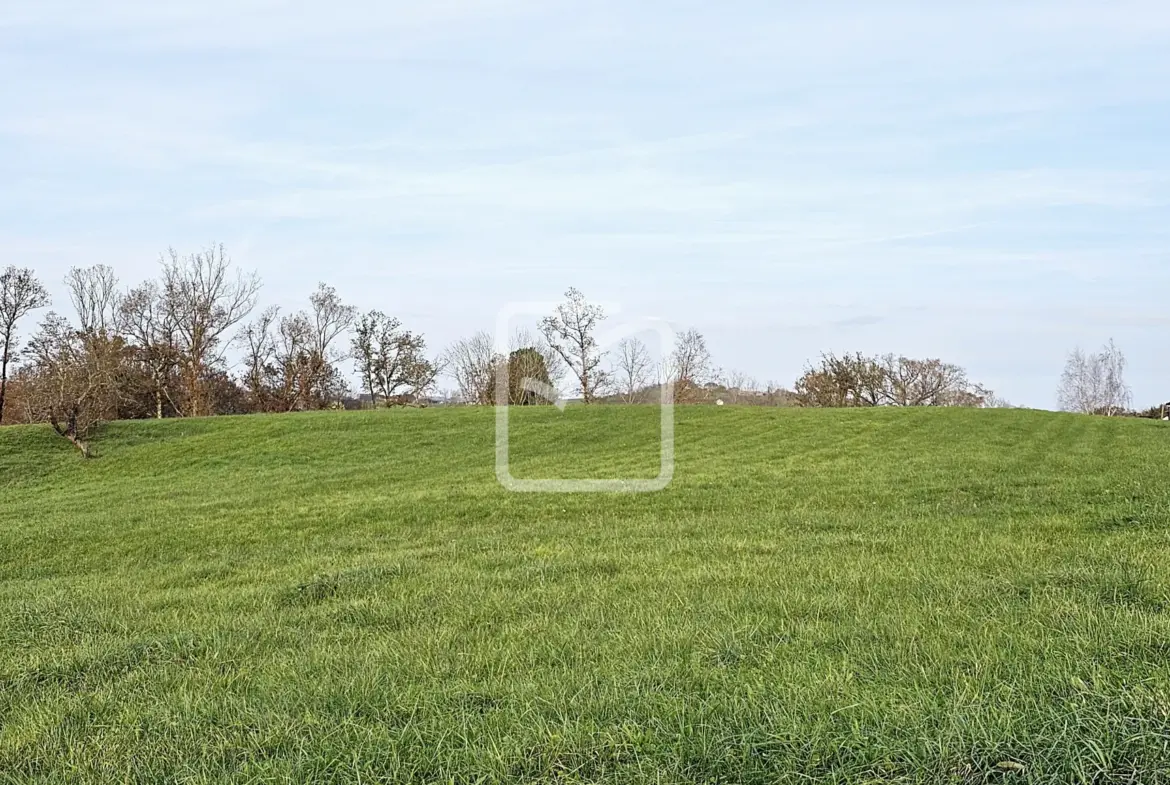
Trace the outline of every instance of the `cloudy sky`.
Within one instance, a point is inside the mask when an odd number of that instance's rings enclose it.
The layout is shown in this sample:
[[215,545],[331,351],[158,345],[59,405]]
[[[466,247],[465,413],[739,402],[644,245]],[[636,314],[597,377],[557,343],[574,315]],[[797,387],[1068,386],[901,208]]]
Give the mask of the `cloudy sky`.
[[598,0],[339,0],[315,4],[268,0],[43,0],[0,4],[0,263],[37,267],[64,307],[60,280],[71,265],[111,264],[128,284],[155,274],[159,252],[223,242],[237,263],[262,274],[265,302],[295,308],[321,279],[358,306],[394,312],[436,346],[492,324],[508,302],[556,298],[570,284],[635,316],[657,316],[706,333],[719,365],[788,384],[822,350],[895,352],[953,360],[1015,403],[1050,408],[1066,351],[1115,339],[1129,355],[1134,396],[1142,406],[1170,399],[1170,7],[1164,0],[957,3]]

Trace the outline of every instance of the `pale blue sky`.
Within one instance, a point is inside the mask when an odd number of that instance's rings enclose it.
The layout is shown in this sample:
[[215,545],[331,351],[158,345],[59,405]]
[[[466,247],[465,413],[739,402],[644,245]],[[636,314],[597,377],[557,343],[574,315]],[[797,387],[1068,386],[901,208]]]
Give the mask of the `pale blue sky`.
[[390,311],[428,335],[434,348],[492,323],[508,300],[549,300],[573,284],[592,298],[703,330],[720,365],[789,384],[820,350],[888,351],[953,360],[1015,403],[1050,408],[1066,350],[1115,338],[1128,355],[1137,404],[1170,400],[1170,157],[1170,5],[1162,0],[1123,2],[842,3],[483,0],[283,2],[279,0],[31,0],[0,5],[0,262],[37,267],[64,307],[59,281],[70,266],[111,263],[128,283],[150,276],[168,244],[186,252],[216,240],[265,279],[264,302],[295,308],[321,279],[359,306]]

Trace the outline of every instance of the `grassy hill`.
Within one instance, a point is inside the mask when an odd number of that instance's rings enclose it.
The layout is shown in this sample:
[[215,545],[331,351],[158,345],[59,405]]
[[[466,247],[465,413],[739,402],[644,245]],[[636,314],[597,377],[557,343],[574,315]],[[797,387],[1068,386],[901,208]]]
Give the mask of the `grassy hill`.
[[[465,781],[583,782],[1170,781],[1170,431],[1160,422],[1090,418],[1037,412],[942,410],[806,411],[726,408],[680,409],[675,480],[662,494],[620,496],[507,494],[494,480],[493,412],[465,408],[112,424],[87,463],[44,428],[0,429],[0,782],[404,782]],[[657,466],[657,411],[635,406],[513,412],[514,469],[519,476],[654,476]]]

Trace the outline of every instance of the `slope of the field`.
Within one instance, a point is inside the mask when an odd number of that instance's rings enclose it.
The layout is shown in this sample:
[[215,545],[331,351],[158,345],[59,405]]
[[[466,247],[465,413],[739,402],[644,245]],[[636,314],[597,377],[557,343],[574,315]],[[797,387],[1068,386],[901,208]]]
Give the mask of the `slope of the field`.
[[[1170,429],[1162,423],[1015,411],[798,411],[724,408],[679,410],[675,482],[662,493],[620,496],[509,494],[495,482],[493,412],[467,409],[323,414],[111,424],[87,463],[44,428],[0,429],[0,782],[568,782],[1170,781]],[[657,466],[655,409],[601,407],[515,411],[512,446],[518,476],[654,476]]]

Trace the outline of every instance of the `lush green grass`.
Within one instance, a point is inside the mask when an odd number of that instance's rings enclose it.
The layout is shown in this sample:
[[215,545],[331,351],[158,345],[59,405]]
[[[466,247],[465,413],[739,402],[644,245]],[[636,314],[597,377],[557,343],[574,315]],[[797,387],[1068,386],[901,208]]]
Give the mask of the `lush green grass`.
[[[493,412],[470,410],[405,411],[114,424],[87,463],[44,429],[0,430],[0,781],[174,782],[579,781],[632,782],[1170,782],[1170,431],[1162,423],[1012,411],[832,411],[726,409],[680,409],[676,481],[660,494],[623,496],[508,494],[493,479]],[[518,476],[654,475],[656,410],[613,407],[513,412]]]

